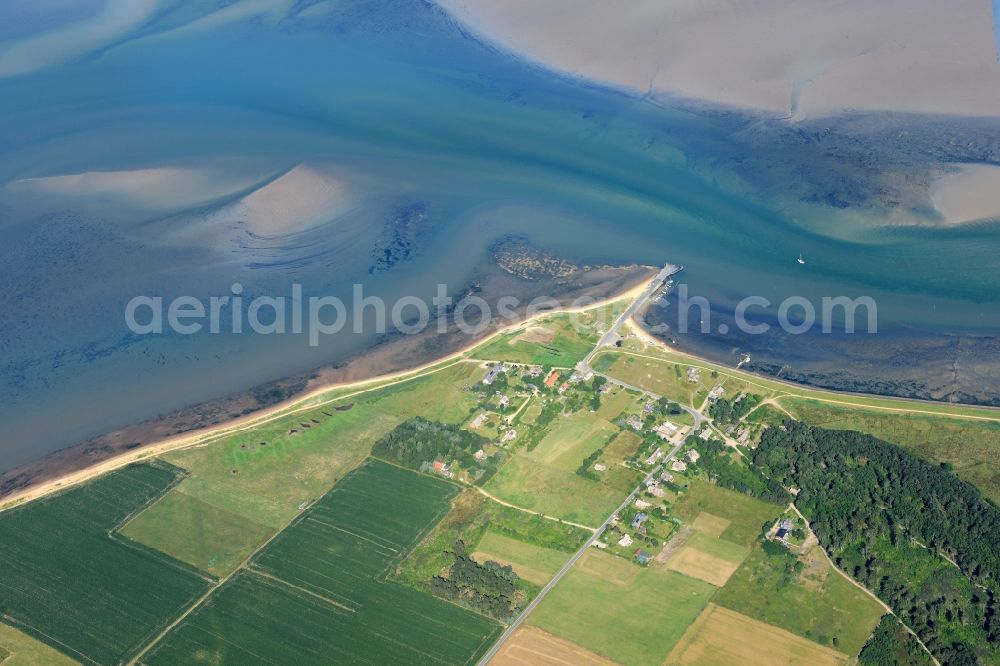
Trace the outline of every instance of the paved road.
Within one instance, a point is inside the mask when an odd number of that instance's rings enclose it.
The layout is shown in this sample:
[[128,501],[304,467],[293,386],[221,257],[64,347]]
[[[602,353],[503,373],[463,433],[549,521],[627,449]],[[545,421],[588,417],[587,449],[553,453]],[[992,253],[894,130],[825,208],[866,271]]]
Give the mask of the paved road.
[[[587,540],[579,550],[568,560],[513,622],[477,664],[484,666],[499,652],[503,645],[520,626],[546,595],[587,551],[604,531],[613,521],[615,516],[625,509],[643,489],[647,481],[662,471],[665,465],[672,461],[683,445],[683,440],[669,452],[661,464],[654,468],[644,479],[625,499],[622,503]],[[593,355],[602,348],[613,343],[617,339],[620,326],[632,316],[670,276],[682,269],[667,263],[640,295],[622,314],[602,337],[595,347],[580,364],[580,369],[594,371],[589,367],[589,362]],[[658,395],[605,376],[601,373],[594,373],[605,377],[609,381],[626,388],[638,391],[655,399],[660,399]],[[700,424],[701,415],[694,410],[682,405],[695,419],[695,429]]]
[[666,464],[673,460],[683,445],[683,441],[674,447],[664,459],[662,463],[652,470],[644,479],[626,498],[622,503],[587,540],[560,569],[549,582],[510,625],[507,629],[478,663],[479,666],[484,666],[495,656],[510,637],[521,625],[547,594],[588,550],[598,538],[611,524],[618,514],[628,507],[645,486],[646,482],[661,472]]
[[618,331],[624,322],[631,318],[664,283],[671,276],[679,272],[683,268],[667,263],[650,282],[646,288],[620,316],[598,342],[593,349],[582,362],[583,366],[589,368],[589,362],[600,349],[614,343],[618,338]]

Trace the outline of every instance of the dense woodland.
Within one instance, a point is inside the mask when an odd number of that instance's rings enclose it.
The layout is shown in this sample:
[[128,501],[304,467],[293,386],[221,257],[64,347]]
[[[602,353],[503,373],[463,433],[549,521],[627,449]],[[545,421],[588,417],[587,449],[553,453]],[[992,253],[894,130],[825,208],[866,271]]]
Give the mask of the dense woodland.
[[830,431],[792,421],[765,430],[752,462],[762,473],[786,486],[800,489],[795,503],[810,519],[813,530],[838,565],[881,596],[916,633],[942,663],[995,663],[1000,656],[1000,621],[996,591],[1000,573],[1000,511],[971,486],[944,469],[870,435],[849,431]]
[[510,565],[502,565],[494,561],[478,562],[469,554],[465,543],[459,538],[454,544],[451,554],[454,558],[452,565],[440,575],[434,577],[431,582],[431,590],[436,595],[459,603],[501,620],[509,620],[520,613],[519,605],[525,596],[518,588],[519,578]]
[[753,394],[741,394],[731,400],[721,397],[713,401],[709,407],[709,414],[717,425],[725,425],[738,422],[757,406],[761,401],[761,396]]
[[484,483],[496,472],[496,463],[493,457],[478,462],[473,455],[488,442],[486,438],[453,425],[430,421],[417,416],[403,422],[376,442],[372,450],[373,456],[396,462],[413,469],[424,469],[434,461],[455,462],[475,475],[477,483]]
[[742,462],[734,459],[733,449],[717,440],[713,439],[706,442],[697,441],[697,449],[701,456],[696,465],[715,483],[719,486],[768,501],[785,504],[792,498],[779,482],[752,469]]
[[933,662],[911,634],[905,630],[896,618],[887,614],[881,620],[870,639],[865,645],[859,656],[858,663],[862,666],[932,666]]

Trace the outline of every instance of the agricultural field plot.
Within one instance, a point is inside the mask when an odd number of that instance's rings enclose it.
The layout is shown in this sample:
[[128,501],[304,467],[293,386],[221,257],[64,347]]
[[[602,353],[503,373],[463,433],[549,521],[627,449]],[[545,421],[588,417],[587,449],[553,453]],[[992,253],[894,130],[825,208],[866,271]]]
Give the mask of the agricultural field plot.
[[742,546],[696,531],[684,543],[666,562],[666,568],[712,584],[722,588],[751,551],[748,547]]
[[[706,606],[716,588],[709,584],[671,571],[637,567],[614,556],[594,550],[588,553],[551,591],[528,618],[528,623],[613,661],[640,666],[659,666],[690,625]],[[620,570],[623,566],[635,570],[634,575],[624,576]]]
[[845,407],[802,398],[782,397],[779,403],[799,420],[822,428],[865,432],[905,448],[932,462],[949,464],[960,478],[978,487],[985,496],[1000,505],[1000,422],[955,418],[937,415],[927,415],[881,411],[856,407]]
[[[487,548],[497,559],[507,557],[513,566],[514,561],[524,562],[526,567],[537,572],[557,570],[590,536],[590,532],[568,524],[562,524],[500,504],[471,489],[466,489],[454,501],[450,511],[391,574],[390,578],[417,589],[429,590],[431,580],[455,560],[449,553],[454,550],[456,541],[460,540],[472,551]],[[521,576],[534,586],[535,582]],[[527,591],[533,596],[537,589]]]
[[[191,473],[176,489],[188,498],[167,498],[148,509],[128,529],[143,543],[222,576],[253,552],[268,537],[283,527],[300,512],[302,506],[322,496],[342,477],[366,458],[375,441],[411,415],[430,414],[451,423],[463,422],[475,400],[472,393],[462,387],[478,380],[481,370],[473,363],[456,363],[429,375],[347,398],[340,402],[291,415],[206,445],[169,453],[163,458]],[[173,527],[176,522],[200,527],[200,533],[220,535],[218,539],[203,539]]]
[[533,459],[526,455],[519,454],[510,459],[485,486],[490,493],[517,506],[593,527],[599,526],[641,479],[642,473],[621,466],[611,467],[603,473],[600,481],[589,480],[572,472],[561,470]]
[[0,623],[0,664],[7,666],[37,666],[41,665],[54,666],[69,666],[78,663],[51,647],[7,625]]
[[490,663],[496,666],[565,666],[570,663],[576,666],[612,666],[614,662],[534,627],[522,626],[508,639]]
[[[320,663],[337,654],[337,660],[406,663],[427,662],[472,663],[500,633],[500,625],[484,617],[414,589],[383,581],[385,575],[446,512],[458,488],[453,484],[370,459],[347,476],[255,556],[252,562],[164,638],[148,656],[149,663],[187,663],[197,659],[218,663]],[[287,638],[301,635],[301,642]],[[290,628],[301,619],[302,627]]]
[[796,558],[789,554],[770,555],[760,548],[756,548],[716,596],[715,603],[853,656],[858,654],[884,612],[880,604],[832,569],[820,552],[804,560],[805,566],[801,573],[789,568]]
[[752,666],[770,666],[774,664],[807,664],[818,666],[841,666],[849,661],[847,655],[822,646],[780,629],[710,603],[670,654],[665,663],[670,665],[689,666],[723,666],[736,663]]
[[705,512],[718,519],[731,521],[730,523],[718,536],[739,545],[749,546],[757,540],[763,524],[772,522],[781,514],[785,507],[766,502],[726,489],[721,488],[701,479],[692,479],[687,489],[677,500],[672,511],[687,524],[698,522],[699,514]]
[[567,417],[557,416],[550,429],[535,448],[526,454],[533,459],[567,472],[574,472],[589,455],[606,444],[619,432],[619,428],[593,414],[585,413],[577,413]]
[[211,581],[186,564],[110,533],[133,513],[162,495],[177,479],[180,471],[161,463],[131,465],[66,491],[0,514],[0,585],[4,620],[26,634],[55,647],[78,661],[92,663],[116,663],[127,659],[208,588]]
[[274,528],[253,521],[190,496],[176,487],[151,506],[131,519],[120,531],[124,536],[167,553],[202,570],[219,577],[225,576],[236,569],[248,556],[276,532]]
[[538,546],[488,530],[476,545],[472,557],[481,563],[490,560],[503,564],[509,564],[520,577],[538,586],[544,586],[569,558],[572,554]]

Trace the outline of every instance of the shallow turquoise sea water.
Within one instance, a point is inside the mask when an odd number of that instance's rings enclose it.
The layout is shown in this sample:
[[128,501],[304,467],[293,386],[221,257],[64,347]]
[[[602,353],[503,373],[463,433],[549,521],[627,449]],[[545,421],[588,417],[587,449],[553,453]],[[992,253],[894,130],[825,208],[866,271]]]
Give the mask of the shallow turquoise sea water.
[[[935,333],[960,330],[991,336],[1000,326],[997,227],[989,224],[953,229],[881,224],[886,213],[861,184],[830,177],[825,156],[807,165],[777,144],[761,159],[741,137],[756,121],[730,113],[700,113],[570,80],[539,69],[472,39],[430,4],[357,2],[316,9],[281,21],[251,20],[199,28],[166,30],[184,18],[167,11],[105,49],[73,61],[0,81],[0,188],[26,177],[229,162],[276,173],[302,162],[335,166],[352,175],[362,204],[304,236],[276,239],[262,251],[196,242],[205,210],[184,208],[148,216],[75,206],[72,201],[24,199],[0,192],[0,305],[5,313],[0,325],[0,470],[101,432],[353,355],[372,344],[372,335],[340,335],[313,349],[299,337],[209,336],[134,338],[123,325],[124,303],[134,295],[224,294],[237,279],[253,294],[286,294],[292,281],[304,284],[308,293],[346,294],[351,282],[364,280],[367,294],[430,296],[439,281],[459,290],[469,283],[497,238],[518,234],[558,255],[582,262],[683,263],[690,288],[724,309],[755,293],[776,302],[792,294],[806,297],[871,295],[877,299],[882,326]],[[387,223],[414,205],[426,213],[426,229],[414,254],[385,273],[368,274],[372,250]],[[846,208],[830,204],[830,182],[863,204]]]

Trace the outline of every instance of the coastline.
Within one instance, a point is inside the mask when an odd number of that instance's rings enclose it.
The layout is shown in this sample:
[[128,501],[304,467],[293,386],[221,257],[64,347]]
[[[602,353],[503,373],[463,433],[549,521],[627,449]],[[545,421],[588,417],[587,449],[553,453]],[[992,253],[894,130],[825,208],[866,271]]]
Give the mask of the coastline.
[[[553,314],[570,314],[602,307],[623,299],[634,298],[641,293],[657,269],[643,265],[644,270],[639,280],[624,290],[580,307],[565,307],[549,309],[493,330],[442,356],[431,359],[413,367],[347,381],[332,381],[316,386],[269,406],[214,424],[167,436],[149,443],[127,449],[96,462],[89,462],[69,471],[54,471],[45,474],[46,463],[59,456],[86,451],[87,443],[64,449],[35,462],[0,475],[0,480],[24,474],[24,469],[37,468],[30,482],[7,493],[0,492],[0,512],[66,489],[129,464],[171,451],[208,444],[230,435],[262,425],[282,417],[366,392],[425,376],[464,361],[469,352],[489,340]],[[355,392],[341,393],[351,389]],[[335,392],[333,396],[323,397]]]

